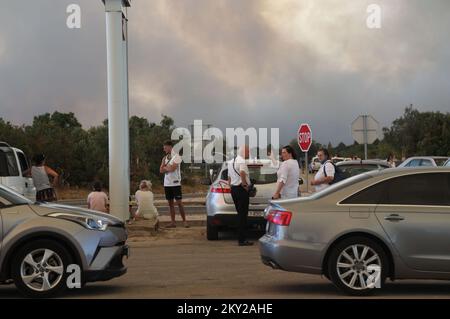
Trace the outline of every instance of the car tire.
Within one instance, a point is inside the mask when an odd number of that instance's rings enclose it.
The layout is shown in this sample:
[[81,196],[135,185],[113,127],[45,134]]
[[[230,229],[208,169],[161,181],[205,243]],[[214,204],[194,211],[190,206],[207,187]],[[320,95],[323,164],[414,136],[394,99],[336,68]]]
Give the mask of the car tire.
[[69,274],[65,271],[72,262],[72,258],[69,252],[63,245],[51,240],[36,240],[21,247],[18,252],[14,255],[12,263],[12,278],[16,286],[21,293],[27,297],[38,298],[46,298],[56,296],[64,291],[67,286],[66,282]]
[[207,240],[214,241],[218,240],[219,238],[219,230],[217,226],[214,226],[208,223],[207,224],[207,232],[206,230],[207,236]]
[[[328,273],[331,280],[339,289],[349,295],[356,296],[363,296],[373,294],[380,290],[379,288],[383,288],[388,272],[388,259],[386,253],[382,247],[375,241],[365,237],[358,236],[349,238],[343,240],[333,247],[328,260]],[[379,281],[373,278],[379,273]],[[366,266],[372,265],[369,269]],[[369,280],[369,275],[372,275]]]

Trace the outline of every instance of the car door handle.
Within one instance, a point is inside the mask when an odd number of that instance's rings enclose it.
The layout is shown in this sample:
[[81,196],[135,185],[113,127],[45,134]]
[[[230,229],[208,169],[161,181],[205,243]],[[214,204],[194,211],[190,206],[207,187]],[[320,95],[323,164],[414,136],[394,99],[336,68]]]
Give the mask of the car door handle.
[[401,221],[405,219],[405,218],[397,214],[393,214],[389,215],[383,218],[386,220],[389,221]]

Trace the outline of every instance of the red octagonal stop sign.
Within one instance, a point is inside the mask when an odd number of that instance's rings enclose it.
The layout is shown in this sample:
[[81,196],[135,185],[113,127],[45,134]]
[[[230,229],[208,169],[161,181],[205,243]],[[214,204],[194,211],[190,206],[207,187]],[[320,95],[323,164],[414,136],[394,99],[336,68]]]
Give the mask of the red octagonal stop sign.
[[312,142],[312,133],[309,124],[304,123],[299,126],[298,133],[298,144],[302,152],[308,152],[311,146]]

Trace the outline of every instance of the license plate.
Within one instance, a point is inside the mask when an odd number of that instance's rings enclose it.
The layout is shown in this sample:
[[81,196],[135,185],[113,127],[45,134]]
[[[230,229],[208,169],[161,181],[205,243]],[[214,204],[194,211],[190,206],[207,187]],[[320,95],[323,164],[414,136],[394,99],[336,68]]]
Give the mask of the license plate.
[[264,212],[262,211],[250,211],[248,214],[249,217],[264,217]]

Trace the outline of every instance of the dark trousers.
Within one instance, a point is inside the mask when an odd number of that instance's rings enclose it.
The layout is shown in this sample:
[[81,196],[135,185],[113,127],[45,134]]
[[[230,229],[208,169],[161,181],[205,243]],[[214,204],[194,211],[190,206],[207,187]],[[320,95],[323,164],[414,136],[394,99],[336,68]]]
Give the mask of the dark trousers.
[[240,243],[245,242],[246,240],[246,235],[247,221],[249,206],[249,193],[241,186],[231,186],[231,192],[232,198],[235,205],[236,210],[238,214],[238,239]]

